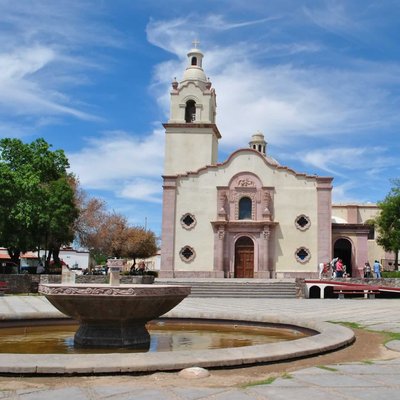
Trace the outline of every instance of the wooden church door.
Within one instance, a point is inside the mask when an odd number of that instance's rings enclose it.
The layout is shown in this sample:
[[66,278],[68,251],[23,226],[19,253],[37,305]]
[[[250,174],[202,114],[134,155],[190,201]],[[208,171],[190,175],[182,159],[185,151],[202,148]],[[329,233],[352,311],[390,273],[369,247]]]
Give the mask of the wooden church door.
[[235,265],[234,278],[254,278],[254,245],[252,240],[248,237],[242,237],[236,242],[235,249]]

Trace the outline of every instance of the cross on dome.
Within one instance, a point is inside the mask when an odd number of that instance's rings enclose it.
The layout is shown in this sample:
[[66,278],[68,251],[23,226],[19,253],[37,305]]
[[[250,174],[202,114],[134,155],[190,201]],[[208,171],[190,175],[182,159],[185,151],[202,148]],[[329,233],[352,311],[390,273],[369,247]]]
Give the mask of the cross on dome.
[[195,40],[194,39],[192,43],[194,47],[195,48],[197,49],[199,44],[200,44],[200,41],[196,39]]

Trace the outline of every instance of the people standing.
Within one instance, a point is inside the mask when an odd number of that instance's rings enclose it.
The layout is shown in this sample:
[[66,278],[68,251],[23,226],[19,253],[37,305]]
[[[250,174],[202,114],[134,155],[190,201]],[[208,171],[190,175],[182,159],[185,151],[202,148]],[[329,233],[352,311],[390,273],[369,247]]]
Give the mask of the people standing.
[[336,261],[336,277],[338,278],[342,278],[344,272],[343,263],[341,259],[338,259],[337,263]]
[[365,261],[364,270],[364,278],[372,278],[371,267],[368,261],[366,263]]
[[375,277],[378,279],[382,278],[381,277],[381,272],[382,266],[378,260],[375,260],[374,265],[374,269]]
[[332,278],[335,278],[336,276],[336,264],[339,259],[340,258],[336,257],[331,260],[330,265],[332,273]]

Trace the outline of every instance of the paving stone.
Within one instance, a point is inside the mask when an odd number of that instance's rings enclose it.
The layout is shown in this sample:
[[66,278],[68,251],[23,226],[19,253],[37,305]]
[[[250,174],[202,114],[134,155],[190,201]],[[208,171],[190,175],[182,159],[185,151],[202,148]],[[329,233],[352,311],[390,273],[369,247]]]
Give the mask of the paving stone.
[[210,400],[262,400],[267,400],[261,393],[255,397],[255,392],[254,392],[250,390],[241,390],[238,389],[234,390],[227,390],[223,392],[212,396],[205,399]]
[[187,400],[200,400],[207,399],[212,396],[217,394],[222,393],[227,390],[224,388],[175,388],[171,390],[179,396],[177,397]]
[[399,389],[389,388],[368,388],[368,390],[362,389],[362,390],[355,388],[346,388],[346,392],[347,398],[351,398],[353,400],[376,400],[380,399],[385,400],[399,400],[400,396]]
[[92,393],[93,391],[97,398],[112,398],[112,396],[125,394],[129,394],[132,392],[131,388],[130,388],[126,386],[96,386],[92,387]]
[[259,394],[265,396],[266,399],[277,400],[308,400],[313,399],[320,400],[340,400],[344,399],[348,400],[350,398],[348,396],[328,390],[319,388],[302,387],[290,388],[276,387],[268,385],[257,387],[252,389],[251,392]]
[[335,388],[340,387],[357,387],[380,386],[384,386],[378,383],[373,383],[366,377],[361,375],[351,376],[336,373],[332,372],[329,376],[324,376],[312,375],[304,374],[300,376],[296,376],[299,381],[302,381],[313,385],[325,387],[331,387]]
[[394,340],[387,342],[385,345],[387,348],[391,350],[400,352],[400,340]]
[[21,400],[56,400],[54,399],[61,400],[91,400],[83,390],[82,388],[74,387],[69,387],[65,388],[57,389],[39,390],[29,393],[17,393]]

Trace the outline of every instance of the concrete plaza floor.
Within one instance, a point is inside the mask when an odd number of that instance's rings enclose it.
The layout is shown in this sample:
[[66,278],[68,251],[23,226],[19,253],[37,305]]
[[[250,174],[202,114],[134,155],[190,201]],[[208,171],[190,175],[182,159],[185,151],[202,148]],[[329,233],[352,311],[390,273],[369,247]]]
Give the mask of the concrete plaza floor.
[[[157,381],[149,376],[147,381],[131,375],[123,379],[116,378],[99,379],[95,377],[51,378],[39,381],[35,378],[13,377],[0,377],[0,399],[25,399],[29,400],[64,399],[104,399],[115,400],[136,399],[140,400],[149,399],[194,400],[207,399],[211,400],[280,399],[378,399],[400,399],[400,352],[390,360],[327,365],[290,372],[290,376],[283,375],[272,382],[244,387],[218,385],[211,387],[200,382],[207,382],[208,377],[191,382],[186,379],[173,379],[171,384],[157,385]],[[400,300],[380,299],[373,300],[355,299],[344,300],[328,299],[323,300],[289,299],[208,299],[187,298],[177,308],[189,312],[213,311],[217,312],[237,310],[244,310],[249,316],[261,313],[275,313],[289,317],[300,317],[320,321],[353,322],[372,330],[379,331],[400,332]],[[52,316],[56,313],[43,297],[36,296],[6,296],[0,299],[0,319],[7,319],[11,317],[32,318],[39,316]],[[400,350],[397,341],[389,345],[394,350]],[[169,376],[177,376],[176,372]]]

